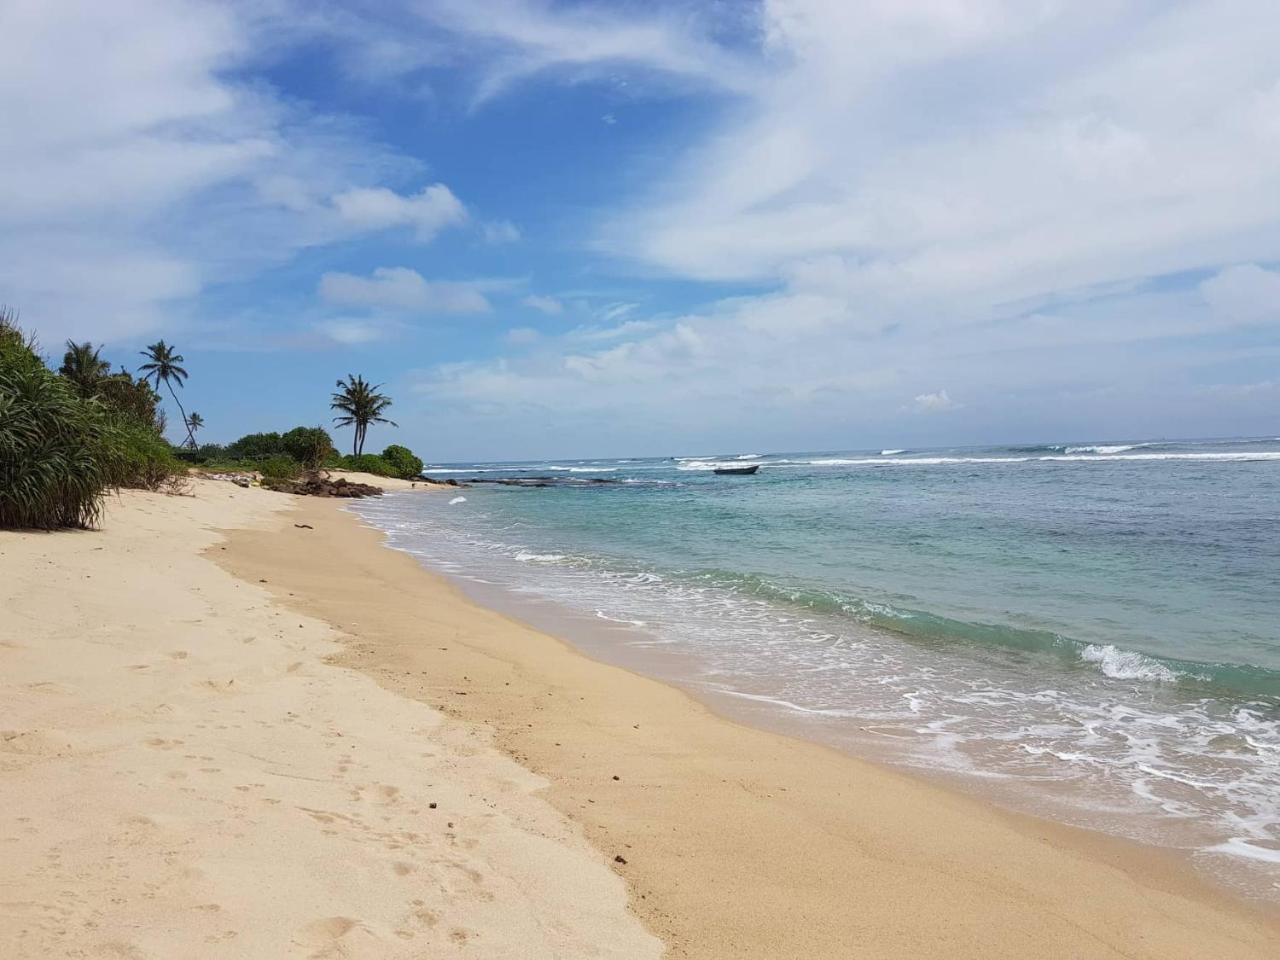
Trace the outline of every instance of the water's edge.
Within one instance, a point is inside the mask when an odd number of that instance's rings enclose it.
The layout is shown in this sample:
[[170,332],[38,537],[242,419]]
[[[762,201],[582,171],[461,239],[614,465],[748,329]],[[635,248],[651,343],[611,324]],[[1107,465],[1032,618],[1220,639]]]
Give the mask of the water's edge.
[[1065,796],[1056,805],[1051,796],[1034,795],[998,776],[975,776],[972,770],[959,771],[904,761],[891,742],[879,736],[851,736],[837,724],[798,705],[765,695],[756,695],[699,681],[697,658],[659,643],[635,643],[646,631],[644,626],[592,615],[549,597],[519,592],[509,586],[449,569],[447,565],[434,563],[409,548],[395,545],[389,530],[364,515],[352,504],[345,507],[360,522],[381,533],[384,547],[412,555],[423,569],[446,580],[470,601],[560,640],[587,657],[678,688],[722,718],[753,728],[814,743],[854,758],[883,765],[902,775],[975,798],[1012,817],[1117,844],[1177,865],[1195,883],[1203,882],[1228,899],[1275,916],[1279,883],[1270,864],[1256,864],[1223,850],[1218,857],[1202,848],[1164,844],[1121,833],[1084,820]]

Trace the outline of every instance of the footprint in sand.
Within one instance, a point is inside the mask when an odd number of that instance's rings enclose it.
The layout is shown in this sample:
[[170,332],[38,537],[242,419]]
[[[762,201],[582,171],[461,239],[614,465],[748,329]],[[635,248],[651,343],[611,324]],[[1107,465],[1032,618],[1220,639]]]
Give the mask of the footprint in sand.
[[364,954],[354,951],[352,941],[358,938],[374,942],[378,939],[358,921],[348,917],[337,916],[315,920],[305,925],[293,936],[294,944],[311,950],[306,956],[315,960],[322,960]]

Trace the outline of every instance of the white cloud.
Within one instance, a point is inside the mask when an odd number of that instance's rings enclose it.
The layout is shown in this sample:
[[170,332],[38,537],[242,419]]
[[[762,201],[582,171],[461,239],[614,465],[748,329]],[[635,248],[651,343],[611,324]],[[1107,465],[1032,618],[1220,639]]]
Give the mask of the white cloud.
[[375,230],[405,226],[412,227],[421,242],[430,242],[442,229],[464,223],[467,219],[466,209],[448,187],[440,182],[425,187],[413,196],[402,196],[387,188],[354,188],[335,195],[332,199],[333,205],[341,219],[357,228]]
[[491,306],[483,292],[486,282],[429,281],[412,269],[401,267],[379,267],[368,277],[338,272],[325,273],[320,279],[319,294],[327,302],[338,305],[407,312],[465,314],[490,312]]
[[307,16],[284,5],[215,4],[193,0],[122,0],[112,3],[18,1],[3,5],[0,30],[11,53],[0,61],[0,112],[17,132],[0,143],[0,298],[13,303],[49,343],[70,335],[108,341],[201,323],[198,296],[212,284],[245,280],[285,261],[299,250],[402,222],[425,237],[465,216],[458,199],[443,185],[403,198],[376,184],[403,181],[420,172],[417,164],[378,145],[346,117],[319,113],[254,78],[254,69],[299,38],[289,31]]
[[485,242],[494,245],[499,245],[517,242],[521,239],[521,232],[514,224],[506,220],[484,222],[482,226],[482,235]]
[[1242,260],[1280,259],[1280,65],[1268,52],[1268,27],[1280,30],[1280,9],[1266,0],[1194,1],[1170,6],[1089,6],[997,0],[920,4],[772,0],[763,6],[763,28],[771,58],[758,68],[769,77],[743,109],[734,110],[664,178],[606,225],[600,236],[601,247],[687,278],[776,282],[810,260],[839,260],[832,282],[849,302],[920,316],[939,306],[954,317],[991,309],[1007,301]]
[[386,332],[382,325],[367,319],[332,319],[317,323],[317,329],[330,340],[343,345],[358,345],[382,339]]
[[1246,323],[1265,321],[1280,321],[1280,272],[1263,269],[1255,264],[1242,264],[1226,268],[1201,284],[1200,292],[1214,313],[1225,320]]
[[950,411],[958,408],[962,405],[952,400],[947,391],[943,389],[936,392],[916,395],[910,407],[915,411],[921,413],[937,413]]
[[563,304],[557,299],[549,296],[530,294],[520,301],[526,306],[548,315],[557,315],[563,313]]

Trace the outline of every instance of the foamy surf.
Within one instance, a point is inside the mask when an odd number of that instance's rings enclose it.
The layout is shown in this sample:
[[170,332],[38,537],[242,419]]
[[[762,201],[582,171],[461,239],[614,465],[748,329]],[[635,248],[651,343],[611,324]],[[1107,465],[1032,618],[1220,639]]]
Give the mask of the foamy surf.
[[1090,644],[1083,649],[1079,658],[1086,663],[1096,664],[1101,673],[1110,678],[1120,680],[1133,680],[1162,683],[1176,682],[1179,678],[1179,674],[1152,658],[1134,651],[1121,650],[1114,645],[1104,645]]

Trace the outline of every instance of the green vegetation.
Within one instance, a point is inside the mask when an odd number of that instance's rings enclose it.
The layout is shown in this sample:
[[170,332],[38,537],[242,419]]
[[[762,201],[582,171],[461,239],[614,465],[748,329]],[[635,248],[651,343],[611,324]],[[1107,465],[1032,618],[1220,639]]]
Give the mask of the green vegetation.
[[368,473],[385,477],[395,477],[400,476],[395,466],[381,456],[373,454],[347,455],[341,458],[340,469]]
[[337,454],[331,438],[327,431],[319,427],[296,427],[283,435],[281,439],[284,452],[306,468],[315,469],[326,463]]
[[337,381],[338,392],[332,394],[330,408],[339,411],[339,416],[333,417],[336,426],[350,426],[354,427],[353,454],[357,456],[362,454],[368,427],[371,423],[383,423],[398,427],[395,422],[381,416],[393,404],[389,398],[378,392],[382,384],[371,385],[360,375],[348,375],[346,379]]
[[[180,388],[188,377],[188,372],[180,365],[186,360],[162,339],[147,347],[141,354],[149,360],[139,368],[144,380],[154,380],[157,391],[161,383],[165,384],[180,412],[184,426],[187,422],[187,416],[173,388],[175,382]],[[188,440],[191,446],[195,446],[194,437],[188,428]]]
[[100,518],[103,493],[109,481],[107,463],[110,453],[106,418],[100,406],[81,397],[73,383],[48,369],[35,351],[36,343],[18,328],[14,312],[0,308],[0,527],[51,529],[61,527],[88,527]]
[[34,339],[21,332],[12,311],[0,309],[0,527],[42,528],[93,526],[100,517],[104,493],[115,487],[160,488],[186,472],[162,436],[163,419],[157,409],[158,397],[149,385],[124,372],[114,375],[93,344],[69,344],[57,374],[41,359]]
[[380,456],[396,471],[394,475],[403,479],[417,479],[422,472],[424,464],[422,460],[406,447],[394,444],[385,448]]
[[[177,488],[190,463],[207,469],[258,470],[266,482],[287,484],[305,471],[327,466],[389,477],[417,478],[424,462],[405,446],[391,444],[379,455],[362,453],[370,424],[395,424],[383,416],[392,401],[360,376],[348,376],[331,399],[337,425],[355,427],[352,456],[339,456],[326,429],[298,426],[283,434],[273,432],[249,434],[227,445],[198,443],[196,436],[205,423],[200,413],[186,414],[174,390],[188,378],[182,355],[162,340],[148,347],[137,378],[122,367],[113,374],[98,345],[69,341],[57,372],[40,356],[35,339],[18,328],[15,313],[0,306],[0,527],[32,528],[89,527],[99,522],[105,493],[118,487]],[[177,406],[187,438],[179,447],[164,440],[165,419],[158,390],[163,383]]]
[[227,445],[225,451],[228,458],[233,461],[254,461],[277,455],[282,455],[286,453],[281,435],[275,432],[248,434]]
[[110,364],[99,357],[100,348],[96,348],[89,342],[78,344],[68,339],[67,348],[59,373],[70,382],[80,396],[87,399],[96,393],[98,385],[109,374]]
[[263,478],[270,480],[293,480],[301,473],[302,468],[298,461],[287,455],[279,454],[267,458],[260,463],[258,468]]
[[197,412],[193,411],[187,418],[186,423],[190,440],[189,448],[196,449],[197,445],[195,441],[195,433],[204,425],[204,421],[201,415]]

